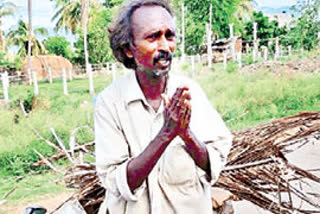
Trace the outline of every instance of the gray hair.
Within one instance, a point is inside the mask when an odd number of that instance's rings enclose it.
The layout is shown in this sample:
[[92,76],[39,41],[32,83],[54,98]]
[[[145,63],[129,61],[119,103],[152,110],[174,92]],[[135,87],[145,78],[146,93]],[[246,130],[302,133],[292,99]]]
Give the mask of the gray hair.
[[164,8],[168,11],[171,16],[173,16],[173,12],[168,2],[164,0],[134,0],[130,1],[121,8],[116,16],[115,20],[109,28],[109,36],[111,48],[115,57],[129,69],[136,69],[136,64],[134,58],[130,58],[126,55],[125,51],[130,49],[130,48],[134,47],[133,37],[131,25],[131,17],[134,11],[143,6],[159,6]]

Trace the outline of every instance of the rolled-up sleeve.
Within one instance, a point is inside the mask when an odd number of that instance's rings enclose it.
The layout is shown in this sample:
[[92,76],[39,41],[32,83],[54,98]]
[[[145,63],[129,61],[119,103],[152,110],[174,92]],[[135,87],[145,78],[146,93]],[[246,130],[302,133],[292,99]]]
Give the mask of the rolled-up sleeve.
[[146,186],[145,182],[138,188],[132,192],[128,186],[127,175],[127,166],[132,157],[129,154],[129,147],[117,116],[114,104],[110,98],[106,103],[106,97],[102,97],[104,94],[100,94],[97,99],[94,116],[95,126],[95,143],[96,165],[97,173],[103,185],[109,193],[113,194],[117,197],[122,197],[126,200],[131,201],[137,201],[141,195]]
[[200,86],[196,85],[193,89],[192,99],[191,103],[193,111],[191,119],[191,128],[198,139],[206,144],[210,165],[211,179],[208,180],[208,175],[207,177],[205,171],[198,167],[198,173],[200,180],[204,183],[210,183],[211,186],[217,181],[219,176],[227,161],[227,158],[231,148],[232,142],[232,135],[226,126],[218,112],[213,108],[207,97],[203,91]]

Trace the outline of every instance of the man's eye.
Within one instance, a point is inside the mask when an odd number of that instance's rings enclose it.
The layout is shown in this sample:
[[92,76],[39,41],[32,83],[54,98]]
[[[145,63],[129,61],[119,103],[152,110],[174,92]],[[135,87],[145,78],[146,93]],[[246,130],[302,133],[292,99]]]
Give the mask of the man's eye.
[[157,39],[160,35],[160,33],[155,33],[150,35],[146,38],[149,40],[153,41]]
[[173,32],[169,31],[165,34],[165,35],[167,39],[174,39],[175,38],[175,34]]

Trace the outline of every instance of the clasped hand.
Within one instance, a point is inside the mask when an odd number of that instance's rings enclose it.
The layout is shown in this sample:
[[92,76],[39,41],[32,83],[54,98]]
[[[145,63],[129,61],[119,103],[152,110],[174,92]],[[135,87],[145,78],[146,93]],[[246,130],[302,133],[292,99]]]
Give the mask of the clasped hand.
[[168,130],[170,135],[176,137],[174,136],[179,136],[183,138],[183,136],[187,134],[189,127],[190,120],[191,116],[191,106],[190,102],[191,98],[188,87],[184,86],[185,87],[179,87],[171,98],[166,97],[166,95],[162,95],[162,99],[164,103],[165,108],[164,109],[164,125],[166,129],[167,130]]

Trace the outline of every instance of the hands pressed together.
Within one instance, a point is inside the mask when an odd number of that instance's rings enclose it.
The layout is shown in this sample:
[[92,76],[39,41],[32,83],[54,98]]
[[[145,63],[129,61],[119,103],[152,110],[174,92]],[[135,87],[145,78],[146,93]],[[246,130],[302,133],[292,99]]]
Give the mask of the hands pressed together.
[[169,134],[174,137],[177,136],[181,136],[179,137],[184,138],[184,136],[188,134],[191,115],[191,106],[190,102],[191,98],[189,91],[189,89],[186,85],[182,87],[178,87],[172,98],[169,98],[164,95],[162,95],[162,99],[164,103],[165,108],[164,113],[164,121],[165,119],[164,125]]

